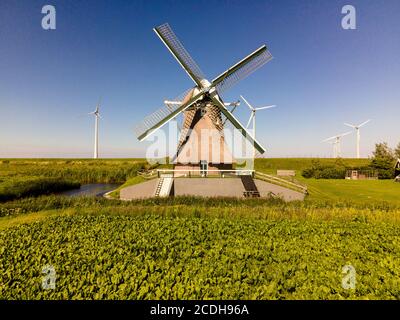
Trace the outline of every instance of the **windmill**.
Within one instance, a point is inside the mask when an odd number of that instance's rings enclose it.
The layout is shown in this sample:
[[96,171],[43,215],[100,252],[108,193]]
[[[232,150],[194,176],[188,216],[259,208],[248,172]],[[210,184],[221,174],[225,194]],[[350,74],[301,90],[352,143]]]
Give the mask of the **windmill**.
[[95,126],[94,145],[94,153],[93,158],[96,159],[98,158],[98,126],[99,118],[101,118],[99,109],[100,107],[100,99],[96,107],[95,111],[88,113],[90,115],[94,115],[95,117]]
[[340,134],[326,139],[321,142],[328,142],[332,144],[333,146],[333,152],[334,158],[342,157],[341,156],[341,138],[351,133],[352,132],[345,132],[347,133]]
[[[201,145],[204,140],[194,138],[193,132],[198,132],[204,129],[217,129],[221,136],[219,142],[222,147],[220,154],[220,163],[215,164],[217,168],[232,166],[232,161],[225,158],[229,152],[226,148],[223,131],[226,119],[243,135],[245,139],[261,153],[266,151],[261,145],[246,129],[228,109],[221,97],[222,93],[272,59],[272,57],[265,44],[216,77],[210,82],[206,78],[198,66],[175,35],[169,25],[166,23],[153,29],[157,35],[196,85],[189,89],[177,98],[164,101],[165,107],[146,117],[135,129],[140,142],[167,123],[182,113],[184,118],[176,155],[176,163],[180,163],[180,155],[186,155],[187,147],[197,143]],[[210,161],[212,150],[206,155],[206,159],[200,159],[192,153],[187,163],[198,164],[207,162],[207,169]]]
[[370,119],[358,125],[353,125],[348,123],[344,123],[344,125],[348,126],[356,130],[356,148],[357,158],[360,158],[360,128],[366,124],[371,121]]

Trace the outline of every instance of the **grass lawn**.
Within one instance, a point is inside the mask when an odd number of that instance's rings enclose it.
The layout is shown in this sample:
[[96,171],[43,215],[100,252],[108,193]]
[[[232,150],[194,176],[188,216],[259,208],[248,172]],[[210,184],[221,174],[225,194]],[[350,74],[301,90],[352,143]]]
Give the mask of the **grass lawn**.
[[334,179],[303,179],[302,182],[306,183],[310,194],[308,198],[310,200],[319,200],[350,201],[360,203],[365,203],[377,201],[387,201],[391,203],[400,204],[400,183],[395,182],[392,180],[348,180],[342,179],[338,180]]
[[[313,161],[317,160],[323,165],[333,165],[338,160],[333,158],[268,158],[264,159],[260,158],[255,160],[255,170],[263,172],[269,174],[276,174],[276,170],[296,170],[296,175],[301,177],[301,171],[307,168],[311,167]],[[360,167],[368,165],[371,161],[368,159],[358,159],[346,158],[340,160],[345,166],[354,167]]]
[[[257,171],[263,172],[269,174],[276,174],[276,169],[287,169],[296,170],[296,179],[302,183],[307,185],[309,193],[307,200],[339,201],[349,201],[357,203],[364,203],[380,201],[385,201],[395,204],[400,204],[400,183],[397,183],[392,180],[362,180],[330,179],[313,179],[315,178],[306,179],[301,176],[301,171],[311,166],[313,160],[317,159],[305,158],[307,159],[299,158],[273,158],[271,159],[257,159],[255,166]],[[369,164],[369,159],[340,159],[347,166],[365,166]],[[334,164],[337,159],[318,159],[323,165]]]

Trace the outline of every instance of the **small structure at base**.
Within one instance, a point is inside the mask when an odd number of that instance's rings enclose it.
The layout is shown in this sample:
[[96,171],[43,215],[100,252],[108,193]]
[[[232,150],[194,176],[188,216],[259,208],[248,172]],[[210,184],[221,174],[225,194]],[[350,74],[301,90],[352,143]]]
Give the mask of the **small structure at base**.
[[294,170],[277,170],[277,176],[285,176],[294,177],[296,175],[296,171]]
[[372,170],[347,170],[346,173],[346,179],[355,180],[376,180],[378,179],[378,175],[376,171]]
[[395,166],[395,178],[396,176],[395,180],[396,182],[400,182],[400,159],[398,159]]

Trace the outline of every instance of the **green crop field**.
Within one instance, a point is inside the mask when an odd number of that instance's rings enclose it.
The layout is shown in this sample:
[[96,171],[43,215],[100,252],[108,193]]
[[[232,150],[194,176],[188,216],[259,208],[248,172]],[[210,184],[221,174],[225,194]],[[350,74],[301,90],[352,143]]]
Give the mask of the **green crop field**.
[[[136,172],[147,166],[143,160],[115,159],[97,161],[89,160],[19,160],[3,159],[0,164],[0,196],[13,188],[17,191],[12,198],[0,200],[0,299],[400,299],[400,184],[392,181],[359,181],[307,179],[295,177],[308,185],[310,194],[304,202],[286,203],[278,199],[223,199],[177,198],[138,200],[130,202],[100,198],[70,198],[47,194],[53,186],[50,179],[73,183],[100,182],[112,181],[134,183],[141,182]],[[259,159],[256,164],[257,170],[271,173],[277,169],[291,169],[300,170],[311,165],[311,159]],[[42,268],[47,265],[53,266],[56,273],[56,285],[54,290],[42,289]],[[347,265],[354,266],[356,273],[355,289],[342,288],[343,277],[342,268]],[[42,187],[26,188],[28,179],[43,181]]]

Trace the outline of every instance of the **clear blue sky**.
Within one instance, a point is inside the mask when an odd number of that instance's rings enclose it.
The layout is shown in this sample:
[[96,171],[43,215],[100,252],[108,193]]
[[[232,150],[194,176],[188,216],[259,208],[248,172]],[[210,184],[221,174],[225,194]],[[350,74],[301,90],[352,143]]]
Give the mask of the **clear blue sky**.
[[[91,157],[94,119],[84,114],[93,110],[100,95],[103,101],[102,112],[104,119],[100,124],[100,155],[106,157],[143,157],[146,144],[138,142],[133,132],[133,126],[146,115],[161,107],[164,98],[173,98],[192,86],[192,82],[152,31],[153,26],[168,22],[206,75],[211,79],[262,44],[266,44],[274,56],[273,60],[231,89],[225,96],[226,100],[237,99],[240,93],[255,105],[275,104],[279,107],[258,114],[258,138],[268,149],[267,157],[292,156],[328,156],[332,154],[331,146],[320,142],[325,138],[348,130],[342,122],[360,123],[369,118],[374,119],[362,130],[362,155],[367,156],[372,150],[375,142],[386,141],[393,146],[400,141],[399,109],[400,103],[400,0],[333,1],[329,0],[297,1],[100,1],[22,1],[1,0],[0,5],[0,156],[65,157]],[[52,3],[57,9],[57,30],[47,32],[41,28],[41,7]],[[357,11],[357,30],[341,29],[341,7],[346,4],[353,4]],[[355,156],[355,134],[343,139],[343,157]],[[248,117],[248,111],[242,104],[237,116],[245,123]]]

